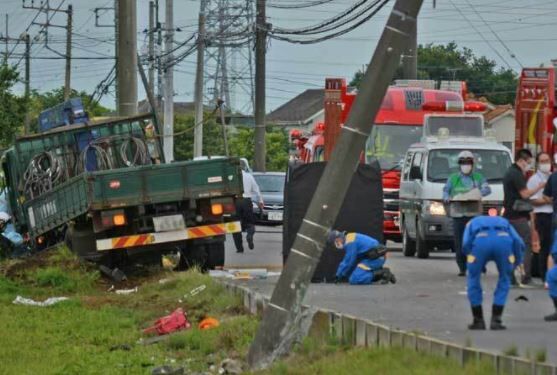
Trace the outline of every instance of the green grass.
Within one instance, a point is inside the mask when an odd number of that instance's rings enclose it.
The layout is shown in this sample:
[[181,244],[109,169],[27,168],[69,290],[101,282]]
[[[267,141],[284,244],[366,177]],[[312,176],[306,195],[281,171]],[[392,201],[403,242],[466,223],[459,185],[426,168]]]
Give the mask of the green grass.
[[[0,354],[0,374],[150,374],[154,367],[163,365],[182,366],[189,372],[207,372],[212,365],[218,366],[224,358],[244,360],[257,328],[258,319],[244,314],[241,299],[226,292],[223,287],[207,276],[195,271],[175,273],[147,270],[140,276],[130,278],[121,288],[138,287],[138,292],[128,295],[118,295],[107,291],[112,283],[101,278],[95,269],[81,263],[63,247],[56,251],[25,260],[9,260],[0,263]],[[277,363],[264,374],[368,374],[372,373],[397,374],[489,374],[493,371],[488,366],[460,368],[457,363],[401,349],[349,349],[332,340],[323,343],[308,338],[296,347],[291,356]],[[141,331],[160,317],[169,313],[182,306],[194,328],[176,333],[158,344],[142,345],[137,342],[146,336]],[[66,296],[71,299],[46,308],[15,305],[11,302],[17,295],[38,300],[59,296]],[[203,331],[196,329],[198,321],[208,316],[218,318],[222,324],[217,328]],[[189,295],[191,290],[203,285],[207,288],[195,296]],[[128,344],[130,350],[110,349]],[[163,278],[169,280],[163,284],[158,281]]]
[[458,364],[448,359],[444,359],[426,355],[402,348],[388,348],[366,349],[362,348],[350,349],[333,344],[322,344],[316,343],[311,340],[306,340],[299,348],[294,356],[278,363],[263,373],[280,375],[285,374],[293,375],[312,374],[332,375],[343,374],[360,374],[364,375],[371,374],[411,374],[416,375],[445,374],[458,375],[462,374],[481,375],[494,374],[494,368],[484,363],[480,366],[469,366],[461,369]]

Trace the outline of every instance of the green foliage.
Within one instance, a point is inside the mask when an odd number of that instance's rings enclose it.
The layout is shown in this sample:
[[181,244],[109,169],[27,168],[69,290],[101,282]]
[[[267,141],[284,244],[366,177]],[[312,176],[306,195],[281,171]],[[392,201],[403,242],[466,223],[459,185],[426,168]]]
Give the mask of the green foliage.
[[[174,130],[175,134],[174,145],[174,155],[176,160],[191,160],[193,156],[194,126],[195,122],[193,115],[177,115],[175,119]],[[203,133],[203,154],[209,156],[225,156],[224,143],[221,125],[216,123],[215,118],[206,112],[204,116]]]
[[47,287],[61,293],[65,293],[81,291],[87,291],[92,289],[94,284],[99,276],[98,272],[90,272],[80,269],[64,269],[54,266],[44,268],[40,268],[33,272],[29,273],[29,280],[39,287]]
[[7,148],[12,142],[16,134],[21,131],[24,122],[25,106],[25,99],[14,95],[12,91],[13,86],[18,82],[19,76],[16,70],[5,64],[0,66],[0,148]]
[[[266,167],[268,171],[285,171],[288,163],[288,134],[282,129],[278,129],[268,128],[266,135]],[[251,165],[253,165],[255,152],[254,135],[254,129],[241,128],[230,140],[229,144],[232,156],[243,157],[247,158]]]
[[512,344],[503,349],[503,351],[502,351],[504,355],[516,357],[519,355],[518,348],[516,344]]
[[[496,66],[496,62],[484,56],[476,56],[471,49],[464,47],[460,49],[453,41],[445,45],[438,45],[430,44],[418,46],[418,79],[430,79],[438,81],[445,80],[461,80],[466,81],[470,92],[477,96],[485,96],[491,103],[500,104],[514,103],[517,80],[517,74],[512,70]],[[357,72],[350,84],[358,87],[363,76],[362,72]],[[402,69],[398,68],[395,78],[402,78]]]
[[[288,135],[284,130],[269,128],[266,135],[266,162],[267,170],[272,171],[285,171],[288,161]],[[175,121],[174,133],[175,131],[174,152],[176,160],[191,160],[193,157],[193,145],[194,117],[190,115],[177,115]],[[254,140],[254,130],[246,128],[239,128],[235,131],[228,129],[227,135],[229,147],[230,156],[241,157],[246,157],[253,166],[255,145]],[[222,128],[209,113],[206,113],[203,128],[203,154],[208,155],[221,156],[225,155]]]

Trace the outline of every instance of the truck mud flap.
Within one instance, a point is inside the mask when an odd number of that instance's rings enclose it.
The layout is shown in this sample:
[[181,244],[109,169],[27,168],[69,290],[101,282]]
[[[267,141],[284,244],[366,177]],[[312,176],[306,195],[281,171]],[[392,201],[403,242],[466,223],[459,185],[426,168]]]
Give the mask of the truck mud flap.
[[215,224],[193,227],[181,230],[166,232],[157,232],[142,234],[117,237],[106,239],[100,239],[96,241],[96,247],[98,251],[105,251],[128,248],[172,242],[196,239],[223,235],[227,234],[236,233],[241,231],[241,226],[239,221]]

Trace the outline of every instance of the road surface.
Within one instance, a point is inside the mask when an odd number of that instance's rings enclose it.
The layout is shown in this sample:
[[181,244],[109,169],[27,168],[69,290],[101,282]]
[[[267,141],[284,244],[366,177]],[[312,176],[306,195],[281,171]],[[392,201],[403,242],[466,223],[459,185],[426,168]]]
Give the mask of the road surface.
[[[395,328],[426,333],[431,336],[461,344],[470,343],[474,346],[500,352],[516,344],[521,355],[546,349],[549,362],[557,363],[557,323],[543,322],[543,316],[552,312],[552,305],[545,290],[540,287],[531,289],[512,289],[502,318],[508,329],[504,331],[470,331],[466,328],[471,319],[471,313],[466,295],[465,278],[458,277],[453,254],[447,252],[433,253],[429,259],[406,258],[397,250],[390,253],[387,263],[399,281],[394,285],[357,286],[326,284],[311,284],[305,303],[372,320]],[[248,250],[243,254],[236,254],[231,237],[227,241],[227,267],[267,267],[276,269],[281,267],[281,227],[258,227],[253,251]],[[484,279],[484,313],[488,325],[491,314],[492,293],[496,282],[496,270],[491,263]],[[277,278],[240,282],[253,289],[270,296]],[[514,301],[520,295],[527,297],[529,301]]]

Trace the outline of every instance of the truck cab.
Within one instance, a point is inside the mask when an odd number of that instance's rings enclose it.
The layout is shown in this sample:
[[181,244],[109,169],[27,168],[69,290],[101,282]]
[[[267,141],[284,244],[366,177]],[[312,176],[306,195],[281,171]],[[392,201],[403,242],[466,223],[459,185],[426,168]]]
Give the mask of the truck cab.
[[[459,172],[458,161],[458,154],[465,150],[471,151],[475,158],[474,171],[481,173],[487,179],[492,193],[482,199],[482,213],[493,216],[501,214],[503,199],[503,189],[502,182],[504,174],[513,161],[510,150],[489,137],[484,137],[483,122],[480,115],[448,115],[444,114],[426,117],[423,136],[421,142],[413,145],[407,151],[401,173],[400,203],[403,244],[403,251],[406,256],[413,256],[417,253],[418,258],[428,258],[431,248],[448,249],[453,247],[453,235],[452,220],[447,214],[443,199],[443,189],[450,174]],[[453,133],[448,129],[453,129]]]

